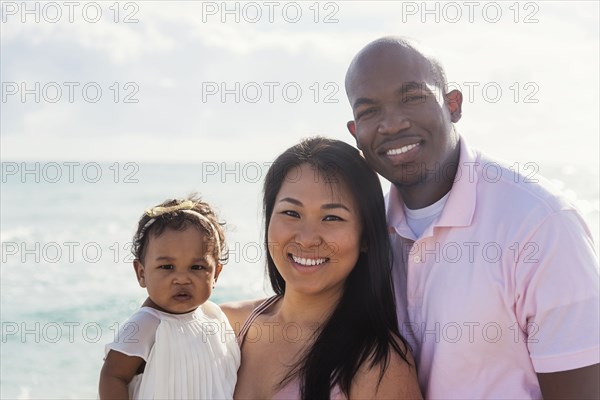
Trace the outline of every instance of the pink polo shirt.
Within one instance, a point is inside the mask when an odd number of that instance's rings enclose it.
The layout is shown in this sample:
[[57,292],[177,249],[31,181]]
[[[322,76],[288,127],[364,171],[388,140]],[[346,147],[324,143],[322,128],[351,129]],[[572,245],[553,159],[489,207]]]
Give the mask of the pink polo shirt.
[[441,215],[419,238],[415,238],[405,219],[402,200],[393,184],[387,199],[387,211],[394,251],[394,278],[400,330],[413,348],[421,388],[426,398],[495,399],[542,398],[536,374],[574,369],[600,362],[599,329],[599,286],[598,263],[589,229],[573,206],[546,188],[541,177],[520,175],[469,148],[461,137],[460,163],[454,184]]

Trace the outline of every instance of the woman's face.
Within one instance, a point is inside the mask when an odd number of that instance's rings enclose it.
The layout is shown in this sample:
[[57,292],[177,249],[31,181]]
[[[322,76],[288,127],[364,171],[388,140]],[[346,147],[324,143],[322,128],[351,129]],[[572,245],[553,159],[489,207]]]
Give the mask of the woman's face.
[[269,252],[276,266],[286,283],[286,292],[295,291],[307,294],[341,293],[345,281],[357,262],[361,247],[361,226],[359,213],[356,207],[354,198],[343,183],[335,179],[327,180],[308,164],[304,164],[289,171],[276,197],[268,229],[268,238]]

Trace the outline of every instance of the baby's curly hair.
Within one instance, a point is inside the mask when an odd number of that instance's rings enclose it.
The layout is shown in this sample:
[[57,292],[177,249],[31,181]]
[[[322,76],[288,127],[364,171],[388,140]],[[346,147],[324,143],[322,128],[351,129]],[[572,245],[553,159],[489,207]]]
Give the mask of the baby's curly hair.
[[[154,217],[149,214],[150,209],[144,213],[139,220],[137,230],[133,238],[132,252],[135,258],[139,260],[143,263],[150,235],[157,237],[161,235],[167,228],[177,230],[183,230],[190,226],[194,226],[200,230],[213,244],[209,247],[218,262],[222,264],[226,263],[228,259],[228,252],[225,243],[224,229],[225,223],[219,222],[215,213],[208,203],[204,202],[195,194],[191,194],[186,199],[169,199],[155,207],[171,207],[181,205],[182,203],[191,201],[194,205],[188,210],[196,212],[206,217],[210,224],[205,220],[196,216],[192,213],[186,212],[182,209],[166,212]],[[215,233],[220,237],[215,241]],[[147,225],[153,218],[154,220],[149,226]]]

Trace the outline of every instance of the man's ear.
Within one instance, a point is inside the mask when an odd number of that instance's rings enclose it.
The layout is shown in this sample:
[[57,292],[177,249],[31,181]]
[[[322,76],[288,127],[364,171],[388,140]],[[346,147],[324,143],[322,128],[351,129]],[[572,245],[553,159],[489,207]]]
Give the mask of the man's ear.
[[355,121],[352,120],[347,122],[347,127],[352,136],[356,139],[356,126]]
[[217,281],[220,273],[221,273],[223,266],[221,263],[217,263],[217,265],[215,271],[214,277],[213,288],[214,288]]
[[451,120],[454,124],[460,120],[462,112],[462,102],[463,98],[462,94],[459,90],[455,89],[447,93],[445,100],[446,100],[446,104],[450,112]]
[[146,286],[145,279],[145,273],[143,265],[141,264],[140,260],[136,259],[133,262],[133,266],[136,273],[136,276],[138,280],[139,285],[143,288],[147,287]]

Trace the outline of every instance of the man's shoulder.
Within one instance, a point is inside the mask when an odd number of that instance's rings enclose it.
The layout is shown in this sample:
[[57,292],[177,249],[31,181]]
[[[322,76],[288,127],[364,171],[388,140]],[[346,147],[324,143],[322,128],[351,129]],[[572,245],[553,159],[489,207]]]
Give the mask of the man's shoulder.
[[479,151],[478,161],[473,167],[477,175],[477,191],[478,197],[494,203],[500,208],[507,208],[513,211],[523,210],[528,211],[534,210],[545,213],[552,213],[564,210],[576,210],[573,205],[560,190],[556,185],[540,174],[540,165],[534,162],[521,163],[515,162],[511,163],[500,159],[491,157]]

